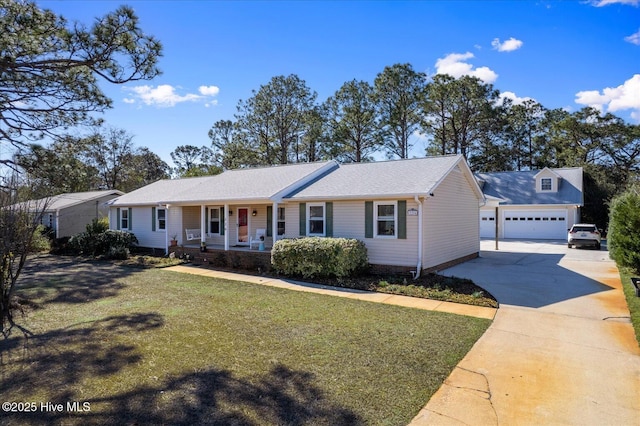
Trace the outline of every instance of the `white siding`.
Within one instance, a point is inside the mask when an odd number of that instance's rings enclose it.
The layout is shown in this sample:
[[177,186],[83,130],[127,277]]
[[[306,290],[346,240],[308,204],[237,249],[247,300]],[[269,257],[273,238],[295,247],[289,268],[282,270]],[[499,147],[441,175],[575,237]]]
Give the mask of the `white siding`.
[[479,237],[479,201],[474,191],[462,172],[453,170],[436,189],[433,197],[427,197],[424,202],[423,215],[425,236],[424,240],[423,261],[423,268],[429,268],[476,253],[480,252]]
[[[142,247],[165,249],[166,245],[166,230],[152,230],[152,223],[155,219],[152,214],[152,206],[146,206],[144,207],[132,207],[131,218],[132,227],[131,232],[135,235],[138,240],[138,245]],[[110,210],[110,229],[118,229],[117,218],[117,208],[113,207]],[[172,208],[169,212],[170,216],[179,214],[179,208]],[[168,225],[172,223],[172,217],[167,222]],[[121,207],[122,210],[128,207]],[[171,229],[169,235],[171,237]]]
[[[371,238],[365,238],[365,200],[358,200],[354,201],[333,201],[333,237],[353,238],[363,241],[367,247],[370,264],[402,266],[416,266],[418,261],[418,216],[407,216],[407,239]],[[286,238],[299,238],[299,203],[287,203],[285,212],[286,220]],[[412,208],[417,209],[417,204],[412,200],[407,200],[407,210]],[[382,200],[366,200],[370,201],[384,201]],[[398,201],[396,200],[383,200],[387,201]]]

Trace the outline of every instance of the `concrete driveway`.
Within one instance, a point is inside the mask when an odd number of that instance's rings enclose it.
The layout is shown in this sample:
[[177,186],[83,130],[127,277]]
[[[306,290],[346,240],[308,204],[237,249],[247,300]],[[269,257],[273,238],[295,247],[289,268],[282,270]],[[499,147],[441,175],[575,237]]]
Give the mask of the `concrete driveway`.
[[632,328],[617,269],[606,250],[568,249],[565,242],[533,241],[524,242],[501,241],[496,252],[494,241],[481,241],[481,258],[441,271],[446,275],[470,278],[495,296],[501,304],[494,322],[414,420],[411,425],[537,425],[541,424],[586,425],[640,425],[640,351]]

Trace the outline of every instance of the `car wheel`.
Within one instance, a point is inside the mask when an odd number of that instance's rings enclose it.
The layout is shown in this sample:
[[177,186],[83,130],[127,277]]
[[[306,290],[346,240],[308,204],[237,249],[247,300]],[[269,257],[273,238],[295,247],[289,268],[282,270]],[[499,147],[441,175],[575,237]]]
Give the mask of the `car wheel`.
[[573,246],[570,244],[568,244],[568,248],[571,248]]
[[600,250],[601,248],[601,243],[598,242],[595,247],[596,247],[597,250]]

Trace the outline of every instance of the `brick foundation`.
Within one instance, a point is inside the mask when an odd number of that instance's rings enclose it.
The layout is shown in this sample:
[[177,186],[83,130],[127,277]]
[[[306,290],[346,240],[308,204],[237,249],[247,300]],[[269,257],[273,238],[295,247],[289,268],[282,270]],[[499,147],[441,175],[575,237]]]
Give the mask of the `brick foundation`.
[[235,251],[233,250],[227,251],[215,249],[208,249],[202,253],[199,248],[173,247],[169,247],[169,253],[175,253],[176,258],[185,255],[189,255],[191,262],[196,265],[216,267],[227,269],[236,269],[246,271],[259,273],[271,271],[271,257],[270,252],[258,251]]

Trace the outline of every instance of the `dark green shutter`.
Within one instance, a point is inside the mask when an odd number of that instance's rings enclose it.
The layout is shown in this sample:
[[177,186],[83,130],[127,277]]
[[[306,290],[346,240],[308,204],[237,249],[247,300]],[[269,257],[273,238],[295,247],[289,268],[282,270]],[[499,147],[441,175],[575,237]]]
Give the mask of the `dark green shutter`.
[[365,204],[365,238],[373,238],[373,201],[366,201]]
[[209,223],[209,210],[206,206],[205,209],[205,233],[209,233],[210,224]]
[[121,229],[121,217],[120,208],[117,208],[117,225],[116,229],[119,230]]
[[128,211],[128,230],[132,230],[132,208],[129,208]]
[[325,221],[326,231],[325,235],[328,237],[332,237],[333,235],[333,203],[328,201],[325,205]]
[[225,211],[224,207],[221,207],[220,210],[220,235],[225,235]]
[[397,211],[398,229],[398,234],[397,239],[406,239],[407,237],[406,214],[407,216],[407,204],[406,200],[399,200],[397,203],[398,213]]
[[273,236],[273,206],[267,206],[267,219],[266,232],[266,236],[269,237]]
[[156,207],[152,207],[152,231],[156,231]]
[[299,235],[302,236],[306,236],[306,203],[300,203],[299,206]]

